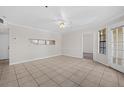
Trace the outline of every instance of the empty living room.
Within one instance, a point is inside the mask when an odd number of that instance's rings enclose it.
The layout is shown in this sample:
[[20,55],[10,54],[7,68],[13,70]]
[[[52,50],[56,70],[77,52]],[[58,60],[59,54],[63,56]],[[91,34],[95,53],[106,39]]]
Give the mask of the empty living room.
[[8,6],[0,6],[0,87],[47,87],[84,87],[118,87],[124,87],[124,6],[48,6]]

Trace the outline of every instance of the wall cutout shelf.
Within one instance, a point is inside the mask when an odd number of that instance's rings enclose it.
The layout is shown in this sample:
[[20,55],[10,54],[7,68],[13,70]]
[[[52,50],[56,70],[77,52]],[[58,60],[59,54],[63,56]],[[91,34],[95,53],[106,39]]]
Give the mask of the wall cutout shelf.
[[39,39],[29,39],[29,40],[32,44],[39,45],[55,45],[55,40],[51,40]]

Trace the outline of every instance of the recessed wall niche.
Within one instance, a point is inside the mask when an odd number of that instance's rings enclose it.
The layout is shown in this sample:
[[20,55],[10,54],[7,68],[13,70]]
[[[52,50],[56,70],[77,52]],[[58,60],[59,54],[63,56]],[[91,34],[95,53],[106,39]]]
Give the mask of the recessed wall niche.
[[30,43],[37,45],[55,45],[55,40],[51,40],[39,39],[29,39]]

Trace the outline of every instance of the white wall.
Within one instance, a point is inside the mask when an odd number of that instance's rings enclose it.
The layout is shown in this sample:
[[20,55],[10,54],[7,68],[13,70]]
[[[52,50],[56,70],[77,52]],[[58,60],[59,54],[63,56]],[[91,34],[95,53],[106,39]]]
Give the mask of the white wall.
[[[83,58],[83,51],[91,52],[93,52],[93,60],[99,62],[103,64],[108,65],[107,60],[107,55],[99,54],[98,49],[98,33],[99,29],[102,29],[100,28],[93,28],[88,29],[83,29],[79,31],[75,31],[67,33],[66,32],[63,36],[62,43],[63,47],[62,45],[63,53],[62,51],[63,55],[71,56],[74,57]],[[83,33],[88,34],[89,34],[93,37],[89,37],[90,39],[86,41],[84,43],[89,42],[89,40],[92,38],[93,42],[92,44],[94,45],[90,46],[87,46],[88,48],[84,50],[83,50],[84,48],[83,49]]]
[[86,53],[93,53],[93,33],[91,32],[83,32],[83,52]]
[[[44,30],[42,31],[41,31],[34,29],[23,27],[16,26],[10,25],[9,26],[9,30],[10,34],[9,38],[10,42],[9,45],[10,43],[10,52],[9,50],[10,56],[9,55],[10,59],[10,64],[15,64],[29,61],[39,59],[45,58],[58,55],[61,55],[61,36],[60,34],[52,33],[45,32]],[[56,45],[35,45],[29,42],[29,39],[43,39],[54,40],[56,41]]]
[[80,32],[69,32],[71,33],[67,33],[63,34],[62,41],[62,54],[68,56],[77,57],[78,58],[82,58],[83,57],[82,46],[82,33]]
[[9,44],[9,39],[8,34],[2,34],[4,33],[1,34],[0,32],[0,59],[8,59],[9,54],[8,56],[9,52],[8,48]]

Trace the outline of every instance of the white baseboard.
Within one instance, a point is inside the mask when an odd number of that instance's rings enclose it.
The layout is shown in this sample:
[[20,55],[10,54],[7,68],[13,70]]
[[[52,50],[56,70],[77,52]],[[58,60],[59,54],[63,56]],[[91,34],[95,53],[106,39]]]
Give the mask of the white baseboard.
[[28,60],[20,61],[12,63],[9,63],[9,65],[13,65],[17,64],[24,63],[32,61],[34,61],[42,59],[54,57],[59,56],[61,56],[61,54],[56,54],[58,55],[54,55],[41,58],[30,59]]
[[76,56],[65,54],[61,54],[64,56],[72,57],[77,58],[84,58],[82,56],[78,57],[80,56]]
[[109,64],[98,61],[95,61],[94,59],[94,61],[104,65],[107,66],[109,66]]

